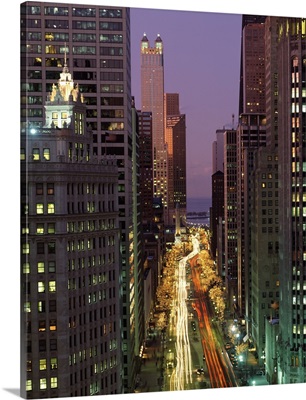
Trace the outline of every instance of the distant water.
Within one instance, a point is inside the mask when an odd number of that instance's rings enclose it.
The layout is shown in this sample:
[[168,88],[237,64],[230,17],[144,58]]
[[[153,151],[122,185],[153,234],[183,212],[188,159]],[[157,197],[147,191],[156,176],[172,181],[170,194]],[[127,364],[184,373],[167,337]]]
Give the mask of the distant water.
[[187,198],[187,212],[201,212],[205,211],[209,212],[209,210],[212,204],[212,202],[211,198]]

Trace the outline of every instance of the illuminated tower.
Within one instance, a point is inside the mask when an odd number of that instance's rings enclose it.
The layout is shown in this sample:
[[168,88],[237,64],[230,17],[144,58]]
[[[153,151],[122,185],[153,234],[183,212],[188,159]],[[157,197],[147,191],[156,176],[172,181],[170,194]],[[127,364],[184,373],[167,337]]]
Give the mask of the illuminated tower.
[[279,219],[280,241],[279,245],[280,255],[280,271],[279,332],[277,343],[279,348],[277,360],[278,367],[277,376],[277,383],[285,383],[306,382],[306,239],[306,143],[305,139],[306,133],[306,20],[301,18],[280,18],[278,22],[278,78],[279,100],[278,113],[279,117],[278,124],[279,185],[279,202],[280,206]]
[[119,271],[118,169],[114,160],[106,160],[99,164],[93,156],[93,133],[86,125],[86,104],[67,67],[66,61],[57,84],[52,85],[52,90],[45,104],[46,121],[43,127],[31,127],[31,119],[28,127],[21,132],[21,233],[21,390],[21,396],[28,398],[46,398],[118,393],[122,393],[121,370],[121,331]]
[[122,308],[118,313],[122,314],[120,330],[122,337],[123,366],[120,378],[124,392],[133,390],[136,376],[136,360],[139,353],[138,340],[135,340],[136,331],[140,332],[141,328],[134,328],[142,323],[137,320],[135,294],[139,289],[134,278],[134,270],[139,268],[134,257],[135,241],[133,228],[134,208],[132,192],[133,169],[132,144],[135,137],[132,131],[132,116],[130,45],[130,9],[116,6],[94,5],[34,1],[21,4],[21,128],[25,130],[30,121],[32,127],[42,127],[45,121],[44,101],[52,90],[53,83],[57,81],[66,61],[73,77],[78,83],[78,90],[85,95],[86,109],[86,123],[92,130],[92,147],[93,155],[98,162],[108,159],[115,159],[118,169],[118,195],[119,223],[121,238],[119,249],[120,255],[118,266],[120,273]]
[[154,47],[150,47],[149,41],[145,33],[141,41],[141,112],[151,112],[153,128],[152,136],[153,168],[153,191],[154,197],[161,197],[165,212],[167,212],[168,203],[167,188],[167,150],[165,142],[164,129],[164,76],[163,43],[159,34],[154,43]]
[[166,223],[173,226],[176,216],[176,208],[178,205],[182,220],[186,219],[186,118],[185,114],[180,114],[179,107],[179,93],[165,93],[164,98],[165,133],[165,139],[167,146],[168,159],[167,182],[168,204],[168,210]]

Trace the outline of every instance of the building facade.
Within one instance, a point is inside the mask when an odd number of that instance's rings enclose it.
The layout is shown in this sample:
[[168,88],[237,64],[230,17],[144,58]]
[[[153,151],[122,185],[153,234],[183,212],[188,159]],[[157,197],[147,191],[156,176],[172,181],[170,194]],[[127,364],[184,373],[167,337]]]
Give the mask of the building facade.
[[178,210],[178,217],[180,221],[186,219],[186,118],[185,114],[180,114],[179,105],[179,94],[175,93],[166,93],[164,96],[164,104],[165,110],[164,114],[165,118],[165,141],[167,145],[168,161],[167,183],[168,205],[167,224],[172,225],[176,223],[176,210]]
[[86,108],[83,97],[73,80],[65,62],[58,84],[53,86],[45,106],[46,124],[42,127],[29,126],[21,131],[21,203],[22,207],[21,222],[21,396],[28,398],[58,397],[122,393],[122,382],[121,322],[120,317],[120,280],[118,194],[118,169],[114,160],[97,161],[93,156],[93,133],[86,126]]
[[137,320],[135,309],[135,295],[139,289],[134,278],[134,272],[141,265],[135,265],[133,256],[135,243],[134,239],[133,220],[132,172],[133,168],[132,148],[133,144],[130,51],[130,13],[128,8],[92,5],[68,4],[58,4],[50,2],[29,2],[21,4],[21,128],[25,130],[30,120],[32,127],[42,127],[44,119],[44,102],[64,65],[65,54],[70,72],[78,83],[79,91],[84,94],[86,105],[86,121],[93,133],[93,156],[98,160],[115,159],[118,169],[118,203],[120,236],[120,284],[122,327],[123,377],[124,391],[132,391],[136,374],[135,358],[139,354],[138,341],[135,337],[136,331],[140,331],[142,322]]
[[153,168],[153,193],[154,197],[161,198],[163,203],[163,210],[167,216],[168,205],[167,178],[168,161],[167,158],[167,147],[165,141],[164,122],[164,58],[163,43],[159,34],[154,43],[154,47],[150,47],[150,43],[145,33],[141,41],[141,112],[151,112],[153,125],[152,138]]
[[279,174],[280,232],[280,271],[279,334],[277,338],[278,349],[277,356],[277,383],[283,383],[306,382],[306,272],[306,206],[306,188],[305,184],[306,164],[305,140],[306,130],[306,20],[299,18],[280,18],[278,22],[278,90],[279,94],[278,121]]

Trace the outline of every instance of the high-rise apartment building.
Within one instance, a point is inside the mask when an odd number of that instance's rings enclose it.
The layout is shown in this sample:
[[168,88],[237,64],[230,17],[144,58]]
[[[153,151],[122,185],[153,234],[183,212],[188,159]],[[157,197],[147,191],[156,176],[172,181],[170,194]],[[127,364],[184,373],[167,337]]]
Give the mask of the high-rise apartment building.
[[141,202],[142,214],[142,224],[150,226],[153,220],[153,164],[152,141],[152,112],[141,112],[139,109],[138,113],[139,127],[139,132],[140,174],[141,178],[140,185]]
[[305,139],[306,135],[306,20],[301,18],[279,18],[278,23],[278,39],[277,43],[278,63],[278,91],[279,95],[278,114],[279,199],[280,211],[279,219],[280,241],[279,245],[280,257],[279,261],[280,271],[279,328],[279,333],[277,339],[278,351],[276,356],[277,360],[277,383],[286,383],[306,382],[306,260],[306,143]]
[[165,141],[167,145],[168,161],[167,183],[168,203],[168,210],[166,223],[172,226],[175,222],[177,209],[177,218],[181,220],[186,219],[186,118],[185,114],[180,114],[179,105],[179,94],[175,93],[165,93],[164,98],[165,136]]
[[266,135],[265,126],[266,122],[265,111],[265,43],[264,39],[265,29],[264,22],[266,17],[242,15],[241,60],[241,82],[239,103],[241,106],[237,131],[237,184],[238,188],[237,195],[237,268],[238,275],[237,284],[237,303],[240,314],[246,316],[249,312],[250,303],[249,299],[250,295],[250,289],[249,284],[251,280],[249,264],[250,260],[250,247],[251,239],[249,227],[250,223],[250,216],[249,212],[250,204],[250,192],[249,190],[251,181],[250,176],[253,168],[254,152],[260,147],[266,145]]
[[265,102],[265,76],[262,69],[264,61],[263,57],[264,51],[264,44],[262,39],[264,38],[264,24],[266,17],[264,16],[252,15],[242,15],[241,45],[240,87],[239,100],[239,115],[242,113],[251,113],[256,112],[261,113],[265,112],[264,106]]
[[[210,224],[211,234],[211,253],[215,259],[218,245],[218,235],[219,233],[218,226],[221,220],[221,224],[224,219],[224,172],[219,170],[212,175],[212,203]],[[222,272],[221,276],[224,276],[224,272]]]
[[269,320],[273,321],[272,329],[275,329],[276,321],[278,314],[279,292],[279,202],[278,175],[278,155],[277,151],[278,141],[278,114],[277,53],[277,19],[273,17],[267,17],[265,21],[265,87],[266,109],[266,122],[265,126],[266,136],[266,147],[261,147],[254,153],[253,168],[251,172],[251,184],[249,188],[251,199],[249,203],[249,213],[251,217],[249,221],[250,242],[248,248],[245,252],[250,255],[245,262],[246,278],[252,283],[247,288],[248,292],[246,298],[247,327],[259,357],[259,363],[263,365],[266,363],[266,375],[269,382],[276,382],[274,369],[275,365],[271,361],[271,346],[270,335],[266,329],[269,325]]
[[135,269],[142,268],[134,259],[135,241],[135,233],[133,229],[133,195],[132,177],[133,165],[132,149],[133,143],[130,56],[130,12],[128,8],[97,5],[88,5],[42,2],[26,2],[21,6],[21,127],[25,129],[30,121],[32,127],[41,127],[44,120],[44,102],[63,68],[65,55],[68,67],[78,85],[79,90],[84,96],[86,104],[86,120],[93,132],[93,154],[98,161],[105,157],[115,159],[118,167],[118,203],[120,236],[120,294],[122,302],[121,313],[122,317],[120,330],[123,356],[123,371],[122,375],[124,391],[132,391],[136,370],[135,358],[139,354],[138,341],[135,337],[136,332],[140,332],[142,322],[137,320],[135,309],[135,297],[139,289],[134,275]]
[[224,235],[225,239],[224,244],[224,251],[225,255],[224,259],[225,265],[225,285],[227,289],[228,297],[228,306],[231,307],[237,308],[237,280],[238,276],[237,265],[237,193],[238,189],[237,184],[237,131],[234,129],[224,131]]
[[122,371],[120,294],[118,192],[118,170],[115,160],[102,159],[99,163],[93,156],[93,132],[86,127],[86,107],[83,96],[71,76],[64,57],[64,65],[57,85],[53,83],[52,90],[45,104],[45,123],[43,127],[32,126],[30,117],[28,126],[21,131],[21,201],[22,205],[21,222],[21,375],[21,396],[28,398],[63,397],[122,393]]
[[153,125],[152,140],[153,166],[153,193],[155,197],[162,199],[164,212],[167,213],[168,207],[167,178],[167,147],[165,143],[164,120],[164,58],[163,43],[159,34],[154,43],[154,47],[150,47],[150,43],[145,33],[141,41],[141,112],[151,112]]

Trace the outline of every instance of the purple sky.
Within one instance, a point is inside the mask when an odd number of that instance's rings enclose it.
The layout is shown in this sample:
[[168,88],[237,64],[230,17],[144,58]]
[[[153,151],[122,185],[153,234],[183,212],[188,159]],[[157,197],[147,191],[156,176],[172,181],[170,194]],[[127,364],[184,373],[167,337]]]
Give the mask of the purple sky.
[[164,61],[165,93],[180,93],[180,112],[186,114],[187,170],[187,197],[211,197],[212,142],[216,139],[215,131],[226,125],[231,124],[233,112],[237,121],[240,63],[241,15],[206,12],[159,10],[153,9],[131,8],[131,38],[132,60],[132,93],[135,97],[136,107],[141,109],[140,84],[140,42],[145,31],[152,47],[159,32],[164,43]]

